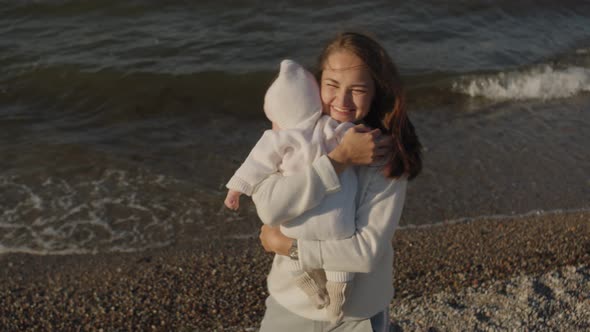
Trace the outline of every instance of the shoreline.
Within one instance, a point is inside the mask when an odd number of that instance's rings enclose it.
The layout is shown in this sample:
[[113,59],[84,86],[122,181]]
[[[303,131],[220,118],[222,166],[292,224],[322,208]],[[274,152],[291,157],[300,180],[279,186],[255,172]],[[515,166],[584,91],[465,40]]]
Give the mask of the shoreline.
[[[118,330],[190,330],[205,331],[229,329],[239,331],[258,326],[264,312],[264,300],[267,295],[265,279],[273,257],[261,249],[257,239],[230,240],[213,239],[208,242],[196,242],[181,246],[147,250],[142,252],[86,255],[40,256],[25,254],[0,254],[0,264],[4,267],[0,273],[0,325],[12,330],[50,329],[55,330],[93,329]],[[573,266],[582,271],[590,266],[590,211],[524,217],[509,221],[493,219],[453,224],[432,228],[407,228],[396,232],[393,242],[395,248],[394,281],[396,293],[393,305],[399,304],[400,311],[407,302],[419,307],[427,307],[428,299],[445,296],[449,298],[465,296],[468,291],[483,292],[489,289],[496,293],[498,285],[517,278],[539,278],[546,274]],[[445,326],[443,320],[433,320],[433,327]],[[407,321],[419,316],[417,311],[408,313]],[[479,315],[477,310],[466,310],[466,315]],[[516,314],[510,319],[519,320]],[[393,321],[397,319],[393,310]]]

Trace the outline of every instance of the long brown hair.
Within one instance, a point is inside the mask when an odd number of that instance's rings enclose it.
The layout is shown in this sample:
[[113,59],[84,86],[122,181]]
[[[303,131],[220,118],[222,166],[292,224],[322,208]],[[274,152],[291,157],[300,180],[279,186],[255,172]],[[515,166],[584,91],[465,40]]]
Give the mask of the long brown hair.
[[416,177],[420,172],[422,168],[421,145],[414,128],[407,114],[405,100],[405,93],[399,73],[392,59],[378,42],[366,35],[354,32],[346,32],[338,35],[333,40],[329,42],[320,55],[316,74],[319,81],[328,57],[336,51],[348,51],[359,57],[367,66],[375,83],[375,93],[369,112],[363,120],[365,124],[373,128],[379,128],[384,134],[391,135],[394,141],[392,162],[386,167],[386,175],[393,178],[398,178],[406,174],[410,180]]

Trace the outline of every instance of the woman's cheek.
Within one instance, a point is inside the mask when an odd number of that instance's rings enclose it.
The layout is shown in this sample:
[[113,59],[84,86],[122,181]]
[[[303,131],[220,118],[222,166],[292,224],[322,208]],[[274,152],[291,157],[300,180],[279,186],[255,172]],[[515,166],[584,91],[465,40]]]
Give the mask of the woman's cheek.
[[362,120],[368,113],[370,109],[373,96],[369,94],[365,94],[360,98],[359,103],[361,110],[362,110],[360,115]]
[[326,104],[333,98],[334,92],[333,94],[333,89],[329,87],[325,87],[325,86],[321,88],[320,95],[321,99],[324,104]]
[[333,98],[332,94],[328,91],[322,91],[321,96],[323,112],[325,114],[330,114],[330,107],[331,101]]
[[348,120],[350,121],[357,122],[363,119],[368,113],[368,109],[366,108],[365,108],[364,104],[356,104],[356,111],[354,115],[354,119]]

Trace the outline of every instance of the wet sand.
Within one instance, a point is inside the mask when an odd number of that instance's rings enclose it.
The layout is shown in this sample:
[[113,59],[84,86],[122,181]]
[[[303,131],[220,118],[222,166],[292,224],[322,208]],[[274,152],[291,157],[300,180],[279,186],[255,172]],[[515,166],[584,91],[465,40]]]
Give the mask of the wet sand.
[[[23,254],[0,255],[0,328],[7,331],[26,330],[154,330],[169,331],[256,330],[264,311],[264,300],[267,295],[265,277],[270,267],[272,256],[264,252],[255,239],[197,242],[190,245],[134,253],[58,256],[38,256]],[[534,294],[552,287],[548,280],[570,275],[577,283],[566,282],[568,295],[588,282],[588,267],[590,263],[590,211],[561,214],[552,214],[505,220],[480,220],[469,223],[397,231],[393,243],[396,249],[395,278],[396,295],[392,305],[392,319],[399,330],[430,328],[452,330],[457,319],[474,322],[483,329],[501,326],[493,318],[495,308],[505,310],[502,322],[530,329],[547,328],[552,321],[559,323],[559,312],[549,310],[539,311],[542,319],[528,320],[512,307],[521,302],[534,308]],[[492,306],[490,312],[476,300],[492,294],[501,295],[511,283],[515,285],[529,285],[533,290],[531,299],[512,303],[509,296],[502,300],[506,307]],[[579,288],[576,295],[582,305],[573,309],[582,311],[580,320],[584,318],[588,292]],[[541,296],[538,301],[558,301],[558,297],[549,298]],[[512,298],[521,300],[522,294],[516,293]],[[522,291],[526,296],[527,288],[523,286]]]

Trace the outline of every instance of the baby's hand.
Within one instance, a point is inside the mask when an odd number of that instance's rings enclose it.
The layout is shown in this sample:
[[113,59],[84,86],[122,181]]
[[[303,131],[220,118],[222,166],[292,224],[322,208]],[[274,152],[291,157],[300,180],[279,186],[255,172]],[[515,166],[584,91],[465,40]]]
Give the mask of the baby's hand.
[[229,209],[236,210],[239,208],[239,198],[241,194],[240,192],[232,190],[228,190],[227,196],[226,197],[224,203]]

